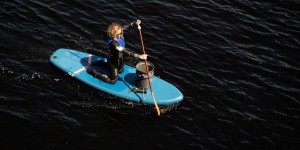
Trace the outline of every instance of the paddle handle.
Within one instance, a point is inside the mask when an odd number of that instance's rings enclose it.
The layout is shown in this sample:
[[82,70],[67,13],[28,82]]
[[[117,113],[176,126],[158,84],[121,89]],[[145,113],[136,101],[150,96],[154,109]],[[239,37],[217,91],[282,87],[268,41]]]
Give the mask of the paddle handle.
[[[151,82],[149,70],[147,61],[145,58],[145,64],[148,78],[148,82],[150,89],[152,97],[153,100],[157,111],[157,115],[160,116],[160,110],[156,101],[152,87]],[[140,36],[142,47],[143,54],[146,54],[144,47],[143,39],[142,36],[141,27],[138,23],[138,27],[140,35]]]

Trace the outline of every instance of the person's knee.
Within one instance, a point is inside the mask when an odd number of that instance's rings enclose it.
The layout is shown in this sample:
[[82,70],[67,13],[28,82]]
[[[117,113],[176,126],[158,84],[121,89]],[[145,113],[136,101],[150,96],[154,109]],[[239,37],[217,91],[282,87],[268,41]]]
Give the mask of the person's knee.
[[109,76],[110,80],[109,83],[114,84],[118,79],[118,74],[119,73],[115,72]]
[[114,79],[110,79],[109,83],[111,84],[115,84],[118,79],[118,78]]

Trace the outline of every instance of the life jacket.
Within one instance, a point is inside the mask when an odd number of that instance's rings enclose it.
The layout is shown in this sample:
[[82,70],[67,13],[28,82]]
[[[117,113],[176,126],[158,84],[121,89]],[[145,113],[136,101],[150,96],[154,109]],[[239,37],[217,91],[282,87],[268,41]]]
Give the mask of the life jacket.
[[108,46],[110,42],[115,41],[119,43],[120,45],[121,46],[125,48],[125,41],[123,36],[120,38],[115,38],[113,39],[109,37],[108,37],[107,42]]

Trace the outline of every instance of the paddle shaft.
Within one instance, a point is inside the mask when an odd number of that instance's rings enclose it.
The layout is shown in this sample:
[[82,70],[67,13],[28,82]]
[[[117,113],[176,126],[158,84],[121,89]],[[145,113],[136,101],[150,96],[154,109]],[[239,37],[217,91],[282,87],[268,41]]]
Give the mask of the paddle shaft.
[[[148,82],[150,89],[153,100],[157,111],[157,115],[160,116],[160,110],[156,101],[155,96],[154,98],[154,93],[152,88],[150,76],[148,65],[148,63],[146,59],[145,60],[145,64],[148,78]],[[142,35],[141,28],[139,24],[138,27],[140,35],[141,42],[142,46],[143,54],[146,54],[144,47],[144,45]]]

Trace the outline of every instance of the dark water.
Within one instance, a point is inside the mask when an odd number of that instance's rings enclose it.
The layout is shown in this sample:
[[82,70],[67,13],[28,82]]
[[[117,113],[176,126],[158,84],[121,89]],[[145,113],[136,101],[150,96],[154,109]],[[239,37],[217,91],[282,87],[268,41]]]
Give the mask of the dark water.
[[[0,82],[0,149],[82,149],[249,149],[295,149],[300,146],[299,118],[300,114],[300,40],[300,2],[291,0],[255,1],[244,0],[176,1],[135,1],[71,0],[6,0],[0,2]],[[137,18],[142,20],[143,38],[149,61],[153,62],[156,67],[155,74],[173,84],[181,90],[186,97],[180,105],[163,107],[161,118],[154,117],[155,107],[129,102],[96,90],[66,75],[50,64],[49,57],[57,48],[68,48],[86,51],[100,50],[105,54],[105,42],[101,39],[102,33],[111,22],[129,23]],[[128,49],[140,53],[141,49],[138,31],[134,29],[125,34]]]

